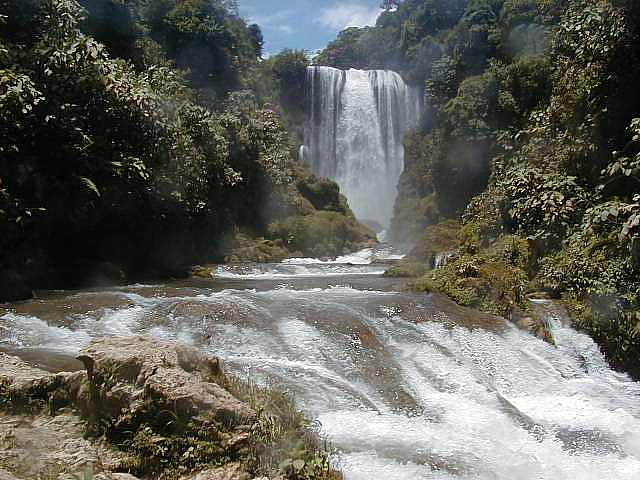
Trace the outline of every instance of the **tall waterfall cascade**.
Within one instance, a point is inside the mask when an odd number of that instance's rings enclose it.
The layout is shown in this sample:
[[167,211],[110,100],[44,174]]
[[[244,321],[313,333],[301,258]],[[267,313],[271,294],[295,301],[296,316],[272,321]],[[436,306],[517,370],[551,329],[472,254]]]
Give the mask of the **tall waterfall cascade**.
[[308,118],[305,130],[305,143],[299,154],[309,163],[316,174],[336,181],[347,198],[354,213],[361,220],[375,221],[386,227],[390,222],[397,193],[397,185],[404,166],[404,150],[403,141],[405,133],[417,124],[421,107],[420,91],[408,86],[399,74],[391,71],[377,70],[366,71],[353,69],[346,71],[328,67],[314,66],[307,69],[307,98]]

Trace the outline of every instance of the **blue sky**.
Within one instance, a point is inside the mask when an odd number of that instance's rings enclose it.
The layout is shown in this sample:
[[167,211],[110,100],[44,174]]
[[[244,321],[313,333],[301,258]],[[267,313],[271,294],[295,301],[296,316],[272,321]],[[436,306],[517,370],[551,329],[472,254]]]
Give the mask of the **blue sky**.
[[280,51],[285,48],[305,49],[313,52],[323,48],[327,43],[335,38],[338,32],[349,26],[373,25],[380,12],[379,7],[381,0],[239,0],[240,12],[250,23],[256,23],[261,26],[265,40],[265,54],[271,55]]

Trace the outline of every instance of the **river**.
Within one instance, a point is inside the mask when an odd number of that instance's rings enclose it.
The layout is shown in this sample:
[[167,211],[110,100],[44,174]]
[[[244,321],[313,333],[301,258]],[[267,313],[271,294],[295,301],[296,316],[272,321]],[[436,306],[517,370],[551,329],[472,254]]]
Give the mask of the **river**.
[[321,429],[336,450],[334,459],[348,480],[478,479],[485,480],[637,480],[640,476],[640,384],[610,369],[592,340],[549,314],[557,347],[551,346],[498,318],[463,309],[438,296],[403,293],[397,280],[383,279],[384,266],[371,261],[374,257],[389,258],[391,252],[369,250],[327,264],[309,258],[280,264],[220,267],[216,278],[179,281],[161,285],[134,285],[125,287],[41,294],[38,299],[0,307],[0,348],[54,371],[74,367],[73,357],[92,337],[106,335],[144,335],[190,343],[225,360],[228,369],[257,381],[272,382],[292,392],[303,410],[319,423]]

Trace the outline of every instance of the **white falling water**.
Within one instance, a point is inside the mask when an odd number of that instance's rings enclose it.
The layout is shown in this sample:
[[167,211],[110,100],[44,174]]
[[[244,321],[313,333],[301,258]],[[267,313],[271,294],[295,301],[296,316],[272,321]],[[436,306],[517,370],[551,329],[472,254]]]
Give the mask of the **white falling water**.
[[333,179],[339,184],[356,216],[362,220],[374,220],[385,226],[389,225],[397,192],[397,185],[404,166],[404,150],[403,141],[405,133],[417,123],[420,110],[420,96],[418,91],[406,85],[401,76],[391,71],[376,70],[366,71],[352,69],[347,71],[326,67],[309,67],[307,75],[309,111],[309,119],[305,134],[304,160],[308,160],[316,174]]

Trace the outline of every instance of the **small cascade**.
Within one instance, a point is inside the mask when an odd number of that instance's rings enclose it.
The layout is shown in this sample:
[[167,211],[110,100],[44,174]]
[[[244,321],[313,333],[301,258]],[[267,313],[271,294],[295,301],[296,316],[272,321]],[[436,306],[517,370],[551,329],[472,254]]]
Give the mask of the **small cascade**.
[[339,184],[356,216],[362,220],[373,220],[385,226],[389,225],[397,192],[397,185],[404,166],[404,150],[403,141],[405,133],[417,124],[421,106],[419,91],[408,86],[399,74],[391,71],[376,70],[366,71],[353,69],[346,71],[328,67],[309,67],[307,75],[308,119],[305,134],[304,160],[309,162],[315,174],[333,179]]
[[440,252],[436,254],[433,260],[433,267],[434,269],[438,269],[443,267],[446,266],[450,258],[453,256],[454,252],[450,251],[443,251],[445,252]]

